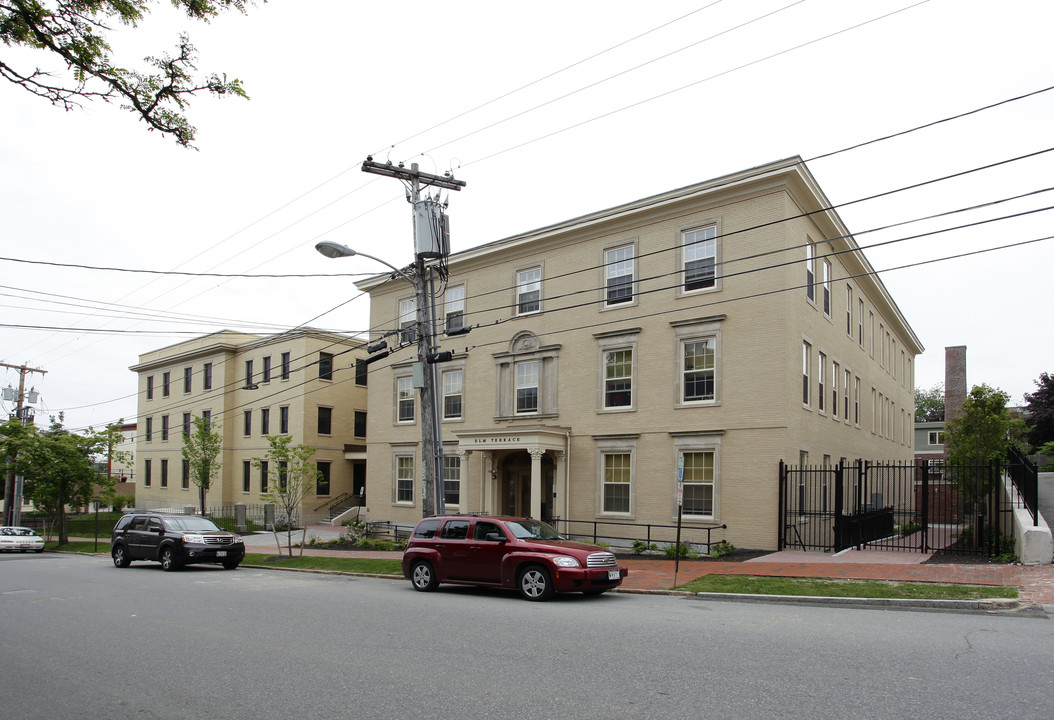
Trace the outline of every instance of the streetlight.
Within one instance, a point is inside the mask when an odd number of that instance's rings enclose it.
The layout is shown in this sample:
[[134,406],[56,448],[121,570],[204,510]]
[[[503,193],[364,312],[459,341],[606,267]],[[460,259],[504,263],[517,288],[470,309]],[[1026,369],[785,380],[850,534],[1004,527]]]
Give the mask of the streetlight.
[[440,429],[437,422],[434,374],[432,363],[435,357],[432,348],[433,326],[431,309],[427,302],[430,296],[426,288],[427,279],[422,255],[418,254],[412,275],[379,258],[360,252],[334,241],[321,241],[314,248],[328,259],[359,256],[374,260],[392,269],[395,274],[411,283],[414,287],[416,310],[416,330],[418,349],[418,360],[413,369],[413,386],[420,388],[422,443],[422,459],[424,463],[426,492],[422,500],[423,515],[443,514],[445,510],[441,464],[441,452]]

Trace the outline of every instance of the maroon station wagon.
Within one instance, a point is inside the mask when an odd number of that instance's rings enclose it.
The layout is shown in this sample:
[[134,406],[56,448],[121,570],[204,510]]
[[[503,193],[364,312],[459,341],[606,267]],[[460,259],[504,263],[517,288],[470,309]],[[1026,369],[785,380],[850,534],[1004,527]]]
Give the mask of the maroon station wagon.
[[557,592],[581,592],[587,594],[598,594],[618,586],[628,574],[628,569],[618,565],[614,554],[600,547],[567,539],[546,523],[531,519],[498,516],[451,515],[430,517],[418,521],[404,551],[401,568],[416,590],[424,592],[435,590],[439,583],[448,583],[518,589],[523,598],[534,601],[548,600]]

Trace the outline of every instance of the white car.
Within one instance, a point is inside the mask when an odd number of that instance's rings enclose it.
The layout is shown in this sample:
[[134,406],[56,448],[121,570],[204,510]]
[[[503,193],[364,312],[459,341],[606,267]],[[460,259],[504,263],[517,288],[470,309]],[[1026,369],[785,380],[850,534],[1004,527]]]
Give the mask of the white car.
[[30,550],[40,553],[44,551],[44,539],[33,530],[25,527],[4,526],[0,528],[0,551],[15,551],[26,552]]

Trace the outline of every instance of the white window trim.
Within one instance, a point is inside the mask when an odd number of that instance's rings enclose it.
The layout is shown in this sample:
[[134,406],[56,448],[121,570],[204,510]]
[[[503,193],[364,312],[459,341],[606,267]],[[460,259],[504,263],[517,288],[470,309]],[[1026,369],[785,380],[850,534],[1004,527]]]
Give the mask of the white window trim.
[[[624,240],[604,246],[601,252],[602,263],[600,270],[600,303],[599,308],[601,312],[636,306],[639,304],[638,297],[639,266],[638,259],[638,247],[636,238]],[[612,251],[627,247],[632,248],[632,261],[633,265],[631,287],[631,300],[619,303],[609,304],[607,297],[608,265],[607,254]]]
[[[412,376],[408,370],[397,372],[394,377],[393,398],[394,411],[393,416],[393,424],[398,425],[407,426],[416,424],[418,415],[418,394],[413,386],[413,381]],[[400,381],[405,380],[410,381],[411,396],[413,400],[413,419],[409,420],[401,420],[399,411],[400,393]]]
[[[513,286],[513,317],[525,317],[535,315],[541,313],[544,308],[544,280],[545,276],[543,263],[533,263],[533,264],[522,266],[514,269],[513,274],[514,281]],[[538,287],[538,309],[524,312],[520,312],[520,287],[521,283],[520,278],[521,274],[534,270],[539,270]]]
[[[710,217],[679,227],[677,238],[676,269],[678,281],[676,293],[676,297],[692,297],[709,293],[720,292],[723,284],[722,277],[722,225],[720,217]],[[714,244],[714,287],[685,290],[685,235],[690,232],[713,226],[715,231]]]
[[[466,482],[465,479],[466,457],[458,452],[456,444],[446,444],[443,449],[443,460],[452,459],[456,458],[458,461],[458,466],[459,504],[447,504],[444,496],[444,505],[447,513],[460,512],[464,504]],[[443,490],[445,495],[445,484],[446,480],[445,473],[446,469],[444,461],[441,471],[444,474],[442,480],[444,484]]]
[[[598,343],[598,367],[597,404],[598,412],[605,413],[614,413],[633,412],[637,410],[638,386],[638,368],[639,364],[638,343],[640,328],[635,328],[629,331],[618,331],[614,333],[599,333],[594,335]],[[631,402],[628,406],[612,407],[605,407],[606,395],[606,353],[620,350],[630,350],[632,354],[632,366],[630,379],[631,385]]]
[[[392,477],[393,481],[391,495],[391,505],[401,507],[412,507],[416,506],[419,465],[417,459],[416,448],[412,446],[394,447],[392,458]],[[397,499],[400,479],[399,474],[399,458],[409,458],[412,466],[411,491],[411,501],[401,501]]]
[[[623,435],[619,436],[599,437],[595,438],[595,463],[596,471],[595,516],[599,518],[603,517],[610,518],[635,519],[635,498],[637,481],[636,448],[639,435]],[[629,512],[608,512],[604,510],[605,466],[605,456],[611,454],[626,454],[630,456]]]
[[721,510],[720,498],[721,494],[721,432],[709,434],[694,434],[674,435],[673,440],[673,448],[674,452],[673,463],[674,470],[671,474],[673,486],[673,498],[672,519],[676,521],[678,513],[676,501],[677,477],[676,468],[681,457],[684,453],[707,452],[714,452],[713,507],[713,514],[709,516],[689,515],[683,515],[681,520],[685,523],[702,522],[707,523],[720,522]]
[[[684,321],[675,321],[670,323],[674,330],[675,337],[674,356],[676,360],[674,364],[675,380],[675,408],[692,408],[718,406],[722,405],[722,324],[726,316],[720,315],[710,317]],[[684,369],[683,346],[685,342],[708,339],[713,338],[715,344],[714,355],[714,398],[709,400],[684,401]]]
[[447,324],[450,315],[449,308],[450,301],[446,296],[453,290],[459,289],[464,292],[460,300],[461,308],[462,327],[466,326],[467,310],[467,284],[463,282],[448,287],[441,306],[442,318],[436,317],[437,327],[441,327],[448,331]]
[[[494,419],[499,421],[520,418],[558,417],[558,369],[560,345],[541,345],[539,337],[527,330],[514,335],[506,352],[494,353],[496,390],[495,397]],[[534,360],[539,361],[538,411],[530,413],[516,413],[516,363]]]
[[[465,367],[463,361],[459,363],[449,364],[444,364],[443,369],[438,373],[440,407],[437,409],[442,423],[462,423],[465,421],[466,397]],[[456,371],[461,372],[462,381],[461,396],[461,415],[454,417],[445,417],[445,400],[446,396],[445,387],[445,377],[447,373]]]

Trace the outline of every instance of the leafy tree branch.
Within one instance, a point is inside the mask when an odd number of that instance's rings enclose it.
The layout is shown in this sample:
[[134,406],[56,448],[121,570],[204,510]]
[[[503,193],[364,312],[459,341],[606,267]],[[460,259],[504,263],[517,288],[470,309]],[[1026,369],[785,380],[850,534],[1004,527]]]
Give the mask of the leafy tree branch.
[[[47,3],[36,0],[0,0],[0,39],[6,46],[32,48],[59,59],[65,64],[68,75],[62,78],[36,67],[31,70],[19,69],[10,61],[0,58],[0,77],[68,111],[80,106],[83,101],[120,99],[122,108],[136,113],[149,128],[171,136],[183,147],[192,147],[196,130],[185,115],[191,96],[204,92],[220,97],[229,96],[248,97],[240,81],[217,73],[195,77],[197,52],[186,34],[181,34],[175,53],[144,58],[150,70],[143,71],[115,66],[107,36],[113,29],[109,23],[114,22],[135,28],[157,0],[57,0]],[[242,0],[171,0],[172,4],[183,9],[189,18],[206,22],[231,8],[245,14],[247,4]]]

